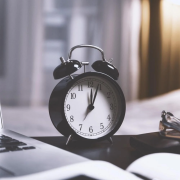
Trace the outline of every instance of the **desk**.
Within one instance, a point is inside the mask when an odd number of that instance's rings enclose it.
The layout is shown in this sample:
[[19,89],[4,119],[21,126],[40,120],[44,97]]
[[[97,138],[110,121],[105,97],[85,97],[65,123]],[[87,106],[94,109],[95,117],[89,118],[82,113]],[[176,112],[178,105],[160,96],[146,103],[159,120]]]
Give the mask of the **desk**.
[[58,137],[33,137],[33,138],[46,143],[57,147],[71,152],[93,160],[103,160],[111,163],[123,169],[126,169],[132,162],[141,157],[145,155],[145,153],[142,153],[137,151],[131,147],[130,148],[129,141],[130,135],[116,135],[118,136],[113,136],[113,144],[111,144],[107,141],[98,142],[93,144],[86,143],[82,142],[77,142],[71,141],[67,147],[65,144],[68,138],[62,136]]

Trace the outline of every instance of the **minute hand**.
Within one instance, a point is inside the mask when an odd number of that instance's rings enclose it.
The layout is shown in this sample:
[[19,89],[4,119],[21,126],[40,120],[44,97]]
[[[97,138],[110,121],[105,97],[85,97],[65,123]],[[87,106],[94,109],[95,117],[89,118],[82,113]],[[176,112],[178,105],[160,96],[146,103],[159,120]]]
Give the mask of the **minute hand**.
[[99,83],[98,86],[97,86],[95,94],[93,100],[92,104],[93,106],[97,95],[97,94],[99,87]]

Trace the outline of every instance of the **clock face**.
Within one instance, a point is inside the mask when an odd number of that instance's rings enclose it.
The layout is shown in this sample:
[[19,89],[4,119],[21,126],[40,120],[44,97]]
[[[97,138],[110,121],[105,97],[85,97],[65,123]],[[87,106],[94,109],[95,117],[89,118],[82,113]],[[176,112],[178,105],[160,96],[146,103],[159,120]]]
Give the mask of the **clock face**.
[[74,83],[68,91],[65,98],[64,107],[64,113],[69,126],[73,129],[75,133],[82,137],[89,139],[96,139],[104,136],[110,133],[117,125],[122,112],[122,107],[120,94],[115,85],[107,78],[102,77],[98,76],[87,76],[80,79]]

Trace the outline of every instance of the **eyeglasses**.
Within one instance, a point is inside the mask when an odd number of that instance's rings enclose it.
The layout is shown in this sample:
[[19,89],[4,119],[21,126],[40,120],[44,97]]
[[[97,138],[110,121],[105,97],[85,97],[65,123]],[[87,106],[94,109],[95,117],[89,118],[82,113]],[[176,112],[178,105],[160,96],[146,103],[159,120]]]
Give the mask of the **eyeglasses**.
[[159,128],[160,132],[159,132],[161,136],[171,138],[180,139],[180,119],[176,118],[172,113],[168,112],[162,111],[161,115],[162,119],[159,124]]

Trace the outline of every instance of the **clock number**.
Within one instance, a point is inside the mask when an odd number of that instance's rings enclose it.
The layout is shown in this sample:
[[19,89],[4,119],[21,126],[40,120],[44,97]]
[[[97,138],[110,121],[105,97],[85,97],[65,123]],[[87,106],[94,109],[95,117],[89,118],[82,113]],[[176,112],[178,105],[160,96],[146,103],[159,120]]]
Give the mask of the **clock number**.
[[68,105],[66,107],[68,112],[70,109],[70,104],[66,104]]
[[110,106],[110,110],[113,110],[114,108],[114,106],[111,102]]
[[70,122],[73,122],[74,120],[74,118],[71,114],[70,118]]
[[101,90],[101,84],[99,84],[99,90]]
[[83,91],[83,87],[81,83],[79,86],[78,84],[78,91]]
[[111,93],[109,92],[107,92],[107,98],[112,98],[110,97]]
[[100,129],[104,129],[104,127],[103,123],[100,123]]
[[89,127],[89,132],[92,133],[93,131],[92,126]]
[[93,87],[93,81],[88,81],[88,88]]
[[109,116],[108,114],[107,118],[110,122],[111,119],[110,114]]
[[82,128],[82,124],[79,124],[80,128],[80,132]]
[[76,94],[75,93],[71,93],[71,99],[75,99],[76,98]]

